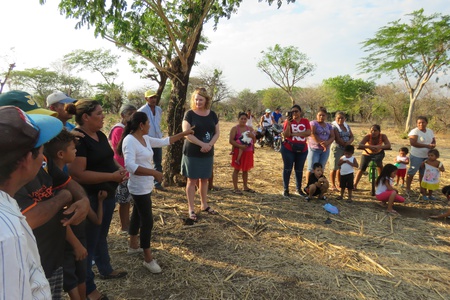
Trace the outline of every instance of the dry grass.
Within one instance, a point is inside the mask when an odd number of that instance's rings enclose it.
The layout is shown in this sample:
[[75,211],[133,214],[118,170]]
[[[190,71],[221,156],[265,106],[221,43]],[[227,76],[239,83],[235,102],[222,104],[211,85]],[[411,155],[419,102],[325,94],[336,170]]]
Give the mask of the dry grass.
[[[442,195],[437,194],[440,200],[432,203],[414,202],[395,206],[402,216],[394,218],[385,214],[370,195],[368,177],[363,177],[359,186],[362,190],[354,193],[354,203],[334,200],[338,194],[330,194],[328,202],[338,207],[341,214],[331,217],[332,224],[323,223],[329,216],[323,208],[324,201],[314,200],[308,203],[298,196],[282,198],[281,155],[268,148],[257,148],[255,154],[255,168],[249,173],[250,186],[258,192],[241,196],[232,193],[228,132],[233,124],[221,122],[221,139],[216,147],[215,166],[215,184],[222,190],[209,193],[211,206],[220,212],[220,216],[212,216],[202,213],[196,226],[184,226],[181,219],[187,216],[187,206],[183,188],[169,186],[169,192],[152,194],[155,223],[152,240],[152,250],[163,270],[159,275],[150,274],[142,265],[142,256],[126,256],[127,238],[118,234],[118,215],[115,214],[109,238],[113,266],[128,269],[128,278],[108,281],[97,280],[99,289],[116,299],[450,299],[448,284],[450,272],[449,224],[447,220],[441,221],[430,220],[426,217],[446,209],[447,204]],[[398,139],[398,134],[387,132],[395,150],[388,152],[384,162],[392,161],[400,145],[406,145],[406,140]],[[441,150],[443,163],[449,169],[449,148],[437,147]],[[358,141],[367,128],[355,125],[353,127]],[[447,145],[443,137],[438,137],[438,145]],[[419,190],[416,180],[412,186]],[[448,184],[449,180],[444,178],[443,183]]]

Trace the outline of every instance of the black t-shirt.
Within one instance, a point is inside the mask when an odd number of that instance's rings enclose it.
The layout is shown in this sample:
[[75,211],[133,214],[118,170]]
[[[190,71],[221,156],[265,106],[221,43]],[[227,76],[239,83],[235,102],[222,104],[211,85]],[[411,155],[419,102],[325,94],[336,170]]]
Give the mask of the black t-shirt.
[[[17,192],[14,197],[23,213],[36,206],[41,202],[51,198],[72,179],[56,166],[50,158],[46,161],[44,160],[43,166],[39,171],[36,177]],[[66,232],[66,228],[62,226],[61,221],[64,217],[60,209],[48,222],[33,230],[36,240],[43,268],[47,278],[51,276],[54,271],[63,265],[63,260]]]
[[[215,130],[216,126],[218,123],[218,117],[214,111],[210,111],[209,115],[205,116],[201,116],[197,115],[194,111],[190,110],[185,113],[184,120],[188,122],[191,126],[195,126],[194,131],[194,136],[203,142],[208,143],[216,133]],[[214,146],[209,152],[205,153],[200,151],[201,147],[192,143],[185,139],[183,147],[183,154],[187,156],[194,157],[208,157],[214,155]]]
[[[86,136],[79,139],[79,142],[76,147],[77,150],[76,157],[86,157],[86,170],[98,172],[102,172],[111,173],[116,172],[118,168],[114,160],[114,153],[109,143],[105,134],[100,131],[97,132],[97,134],[99,141],[93,139],[79,128],[74,129],[81,132]],[[81,185],[86,189],[86,193],[97,196],[98,190],[106,190],[109,196],[113,195],[118,184],[118,183],[112,181],[96,184],[85,184]]]
[[319,178],[325,177],[323,176],[325,175],[321,175],[318,179],[313,172],[311,172],[308,179],[307,187],[311,186],[310,185],[315,183],[318,182]]

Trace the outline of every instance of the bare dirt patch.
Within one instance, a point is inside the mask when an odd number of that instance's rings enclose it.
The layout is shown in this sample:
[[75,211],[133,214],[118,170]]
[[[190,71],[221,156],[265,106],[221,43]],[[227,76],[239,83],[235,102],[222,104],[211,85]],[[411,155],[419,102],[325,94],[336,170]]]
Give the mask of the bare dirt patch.
[[[439,200],[432,203],[414,202],[418,196],[418,183],[414,180],[415,193],[406,204],[395,206],[401,217],[388,216],[370,194],[370,187],[366,175],[361,180],[358,192],[354,192],[354,203],[336,200],[337,193],[330,194],[327,201],[314,200],[309,203],[299,196],[282,198],[281,155],[268,148],[257,148],[255,154],[255,167],[249,174],[250,187],[256,190],[255,194],[234,195],[232,189],[228,134],[233,123],[221,122],[221,137],[216,147],[215,166],[215,185],[222,189],[209,193],[211,206],[221,213],[216,217],[199,212],[200,220],[193,226],[185,226],[181,220],[187,216],[187,206],[183,187],[169,187],[167,192],[156,192],[152,195],[155,226],[153,231],[152,249],[164,272],[157,275],[150,274],[142,265],[141,255],[126,256],[127,238],[118,234],[118,215],[115,214],[109,237],[113,266],[128,269],[128,278],[108,281],[97,279],[99,289],[106,292],[112,299],[409,299],[450,299],[448,280],[450,274],[449,221],[430,220],[427,216],[446,210],[448,205],[441,193],[435,193]],[[388,151],[384,162],[392,162],[399,147],[407,144],[397,133],[384,130],[393,144],[393,151]],[[441,152],[444,165],[450,170],[449,149],[441,147],[448,145],[444,137],[438,137],[438,148]],[[341,213],[332,217],[323,208],[326,201],[338,207]],[[353,128],[359,141],[370,126],[355,124]],[[450,184],[444,172],[442,184]],[[324,223],[329,216],[332,224]]]

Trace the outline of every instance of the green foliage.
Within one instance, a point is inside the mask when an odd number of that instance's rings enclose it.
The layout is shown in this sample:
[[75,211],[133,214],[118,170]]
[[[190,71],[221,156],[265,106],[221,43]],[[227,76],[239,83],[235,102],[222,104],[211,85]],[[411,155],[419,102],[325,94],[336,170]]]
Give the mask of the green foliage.
[[262,94],[262,103],[265,108],[269,108],[273,111],[274,110],[278,107],[285,108],[291,107],[291,101],[289,97],[282,89],[278,88],[269,88],[258,92],[261,96]]
[[414,112],[416,101],[426,83],[439,71],[446,72],[449,63],[450,35],[450,15],[433,14],[429,16],[424,15],[423,8],[408,15],[411,19],[409,23],[403,23],[399,20],[391,22],[377,31],[374,38],[369,39],[363,42],[363,48],[368,54],[358,66],[363,72],[373,73],[377,78],[384,74],[397,75],[404,83],[407,88],[410,95],[410,102],[405,129],[407,132],[412,126],[412,116]]
[[331,111],[337,111],[339,110],[347,112],[349,114],[359,114],[363,104],[360,102],[366,101],[372,97],[374,93],[375,85],[374,81],[365,81],[361,79],[354,79],[349,75],[345,75],[343,76],[337,76],[323,80],[323,84],[328,94],[327,108]]
[[293,92],[295,85],[307,75],[311,75],[316,66],[309,62],[309,58],[305,54],[300,52],[297,47],[292,46],[284,47],[277,44],[273,47],[269,47],[266,51],[262,51],[263,57],[258,61],[257,66],[260,70],[267,74],[273,83],[279,87],[288,94],[293,105],[295,102],[293,96]]

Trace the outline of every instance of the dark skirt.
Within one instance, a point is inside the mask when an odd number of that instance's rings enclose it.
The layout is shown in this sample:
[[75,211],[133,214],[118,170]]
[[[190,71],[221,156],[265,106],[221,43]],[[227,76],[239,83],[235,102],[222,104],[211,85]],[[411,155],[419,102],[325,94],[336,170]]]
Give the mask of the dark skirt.
[[187,178],[196,179],[207,179],[212,177],[213,163],[213,156],[200,158],[198,157],[190,157],[183,154],[181,165],[181,174]]

